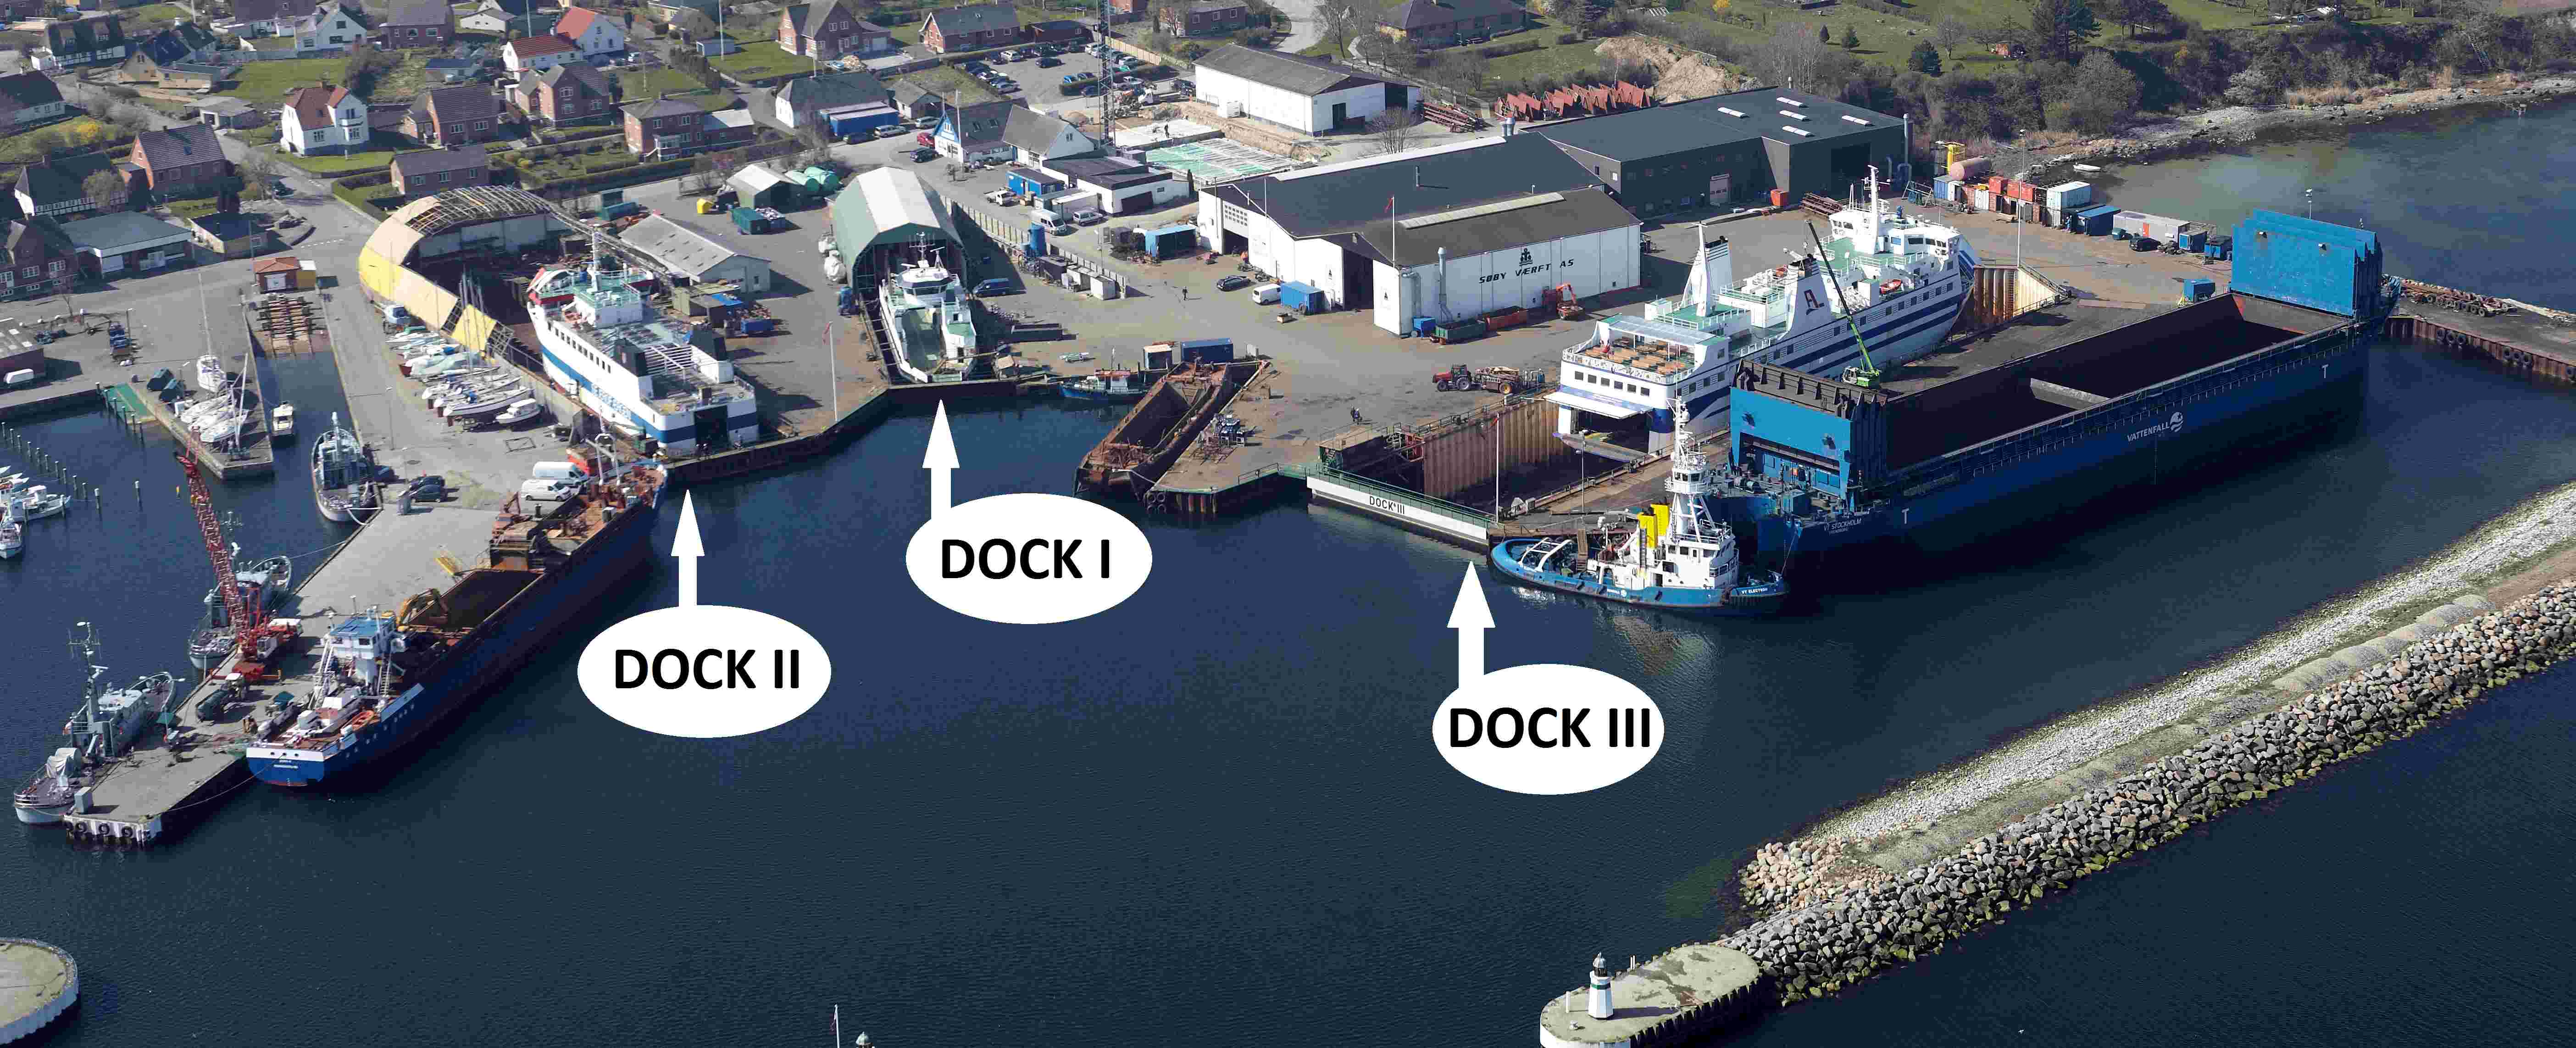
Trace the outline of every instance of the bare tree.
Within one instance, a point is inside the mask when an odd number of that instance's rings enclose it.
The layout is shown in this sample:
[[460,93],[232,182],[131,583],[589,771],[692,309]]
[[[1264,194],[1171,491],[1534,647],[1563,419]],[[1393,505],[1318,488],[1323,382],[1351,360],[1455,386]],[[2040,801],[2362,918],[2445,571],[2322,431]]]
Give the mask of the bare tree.
[[249,200],[266,200],[272,195],[271,187],[280,172],[276,162],[260,151],[254,150],[245,155],[244,159],[237,163],[238,172],[243,181],[242,198]]
[[1344,56],[1354,33],[1363,29],[1364,25],[1348,5],[1337,0],[1324,0],[1315,10],[1322,39],[1332,45],[1333,55],[1337,59]]
[[1803,82],[1812,86],[1828,58],[1825,45],[1798,25],[1788,24],[1776,31],[1768,47],[1760,58],[1764,75],[1773,82],[1786,86]]
[[85,178],[82,183],[83,195],[104,211],[120,211],[129,207],[130,187],[127,176],[112,166],[93,173]]
[[1408,109],[1390,109],[1368,120],[1367,126],[1374,143],[1371,153],[1400,153],[1411,147],[1422,136],[1421,120]]

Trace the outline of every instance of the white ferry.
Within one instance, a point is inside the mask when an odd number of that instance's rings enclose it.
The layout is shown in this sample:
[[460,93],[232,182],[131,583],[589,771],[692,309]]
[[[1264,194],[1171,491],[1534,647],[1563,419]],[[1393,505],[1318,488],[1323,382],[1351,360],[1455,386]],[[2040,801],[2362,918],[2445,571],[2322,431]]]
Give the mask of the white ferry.
[[540,268],[530,287],[530,310],[548,378],[569,391],[616,429],[653,441],[669,453],[684,454],[752,443],[760,437],[756,395],[749,384],[739,379],[718,335],[706,327],[688,324],[653,309],[633,286],[646,275],[630,272],[595,250],[587,265]]
[[1809,252],[1735,282],[1727,241],[1703,242],[1683,295],[1649,304],[1645,315],[1601,318],[1591,339],[1563,351],[1559,389],[1548,396],[1558,407],[1558,437],[1581,450],[1625,461],[1642,459],[1670,447],[1677,408],[1714,430],[1727,426],[1726,399],[1739,361],[1753,359],[1821,376],[1841,378],[1862,364],[1865,337],[1867,364],[1886,372],[1932,352],[1946,339],[1966,302],[1977,261],[1964,233],[1884,206],[1874,191],[1865,206],[1847,207],[1832,216],[1822,259]]
[[962,382],[989,366],[976,355],[978,339],[970,305],[959,278],[928,257],[907,264],[879,287],[880,313],[898,350],[894,360],[908,380],[917,383]]

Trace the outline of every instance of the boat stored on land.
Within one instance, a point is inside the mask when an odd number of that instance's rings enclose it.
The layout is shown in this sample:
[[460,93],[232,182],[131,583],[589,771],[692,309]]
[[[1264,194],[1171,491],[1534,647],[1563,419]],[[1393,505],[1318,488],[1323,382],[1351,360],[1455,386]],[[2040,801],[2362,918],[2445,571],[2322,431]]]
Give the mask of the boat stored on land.
[[195,380],[200,390],[207,393],[221,393],[230,382],[220,356],[212,354],[200,356],[196,363]]
[[937,264],[925,244],[922,257],[904,266],[880,286],[880,312],[894,346],[893,359],[905,377],[914,383],[945,383],[969,381],[989,366],[976,355],[978,340],[970,303],[956,274]]
[[541,268],[529,287],[530,312],[547,377],[615,428],[676,454],[710,451],[757,442],[760,424],[756,395],[749,383],[740,378],[720,336],[711,329],[665,313],[648,303],[634,285],[650,275],[626,270],[596,247],[585,265]]

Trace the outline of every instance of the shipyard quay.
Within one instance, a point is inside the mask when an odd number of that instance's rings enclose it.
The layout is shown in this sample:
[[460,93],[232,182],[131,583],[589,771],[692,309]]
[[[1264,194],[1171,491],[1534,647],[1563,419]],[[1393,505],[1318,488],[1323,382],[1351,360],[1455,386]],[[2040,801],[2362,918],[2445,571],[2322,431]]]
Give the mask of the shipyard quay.
[[[2558,275],[2576,105],[2516,64],[2570,37],[2547,15],[2504,14],[2481,67],[2460,52],[2467,12],[2210,16],[1984,40],[1909,10],[1677,11],[1559,26],[1557,12],[1459,0],[1347,12],[1122,2],[1083,11],[985,6],[91,12],[23,33],[0,341],[0,586],[16,683],[0,714],[16,828],[0,846],[0,1043],[647,1044],[1434,1044],[2561,1043],[2567,918],[2547,906],[2576,683],[2576,287]],[[2271,47],[2457,56],[2456,72],[2334,89],[2296,79]],[[990,984],[1013,987],[922,1007],[919,988]],[[280,1022],[283,986],[316,1005]]]

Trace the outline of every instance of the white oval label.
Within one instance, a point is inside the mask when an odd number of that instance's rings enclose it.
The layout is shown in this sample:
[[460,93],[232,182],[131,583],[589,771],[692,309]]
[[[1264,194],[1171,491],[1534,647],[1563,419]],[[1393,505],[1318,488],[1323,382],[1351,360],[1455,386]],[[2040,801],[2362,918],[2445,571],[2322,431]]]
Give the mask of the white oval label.
[[1659,751],[1665,731],[1658,707],[1644,691],[1615,675],[1572,664],[1531,664],[1493,670],[1451,694],[1438,708],[1432,727],[1434,746],[1457,771],[1488,786],[1519,793],[1553,795],[1585,792],[1618,783],[1644,767]]
[[1040,624],[1071,621],[1110,609],[1138,591],[1152,569],[1152,552],[1141,530],[1119,513],[1083,499],[1050,494],[1018,493],[983,497],[939,513],[915,532],[906,550],[906,567],[922,593],[951,610],[986,621],[1011,624]]
[[660,608],[611,625],[586,647],[576,667],[579,682],[592,703],[614,719],[642,730],[676,737],[711,738],[745,735],[783,725],[813,708],[831,683],[829,655],[810,634],[789,621],[755,610],[713,605]]

